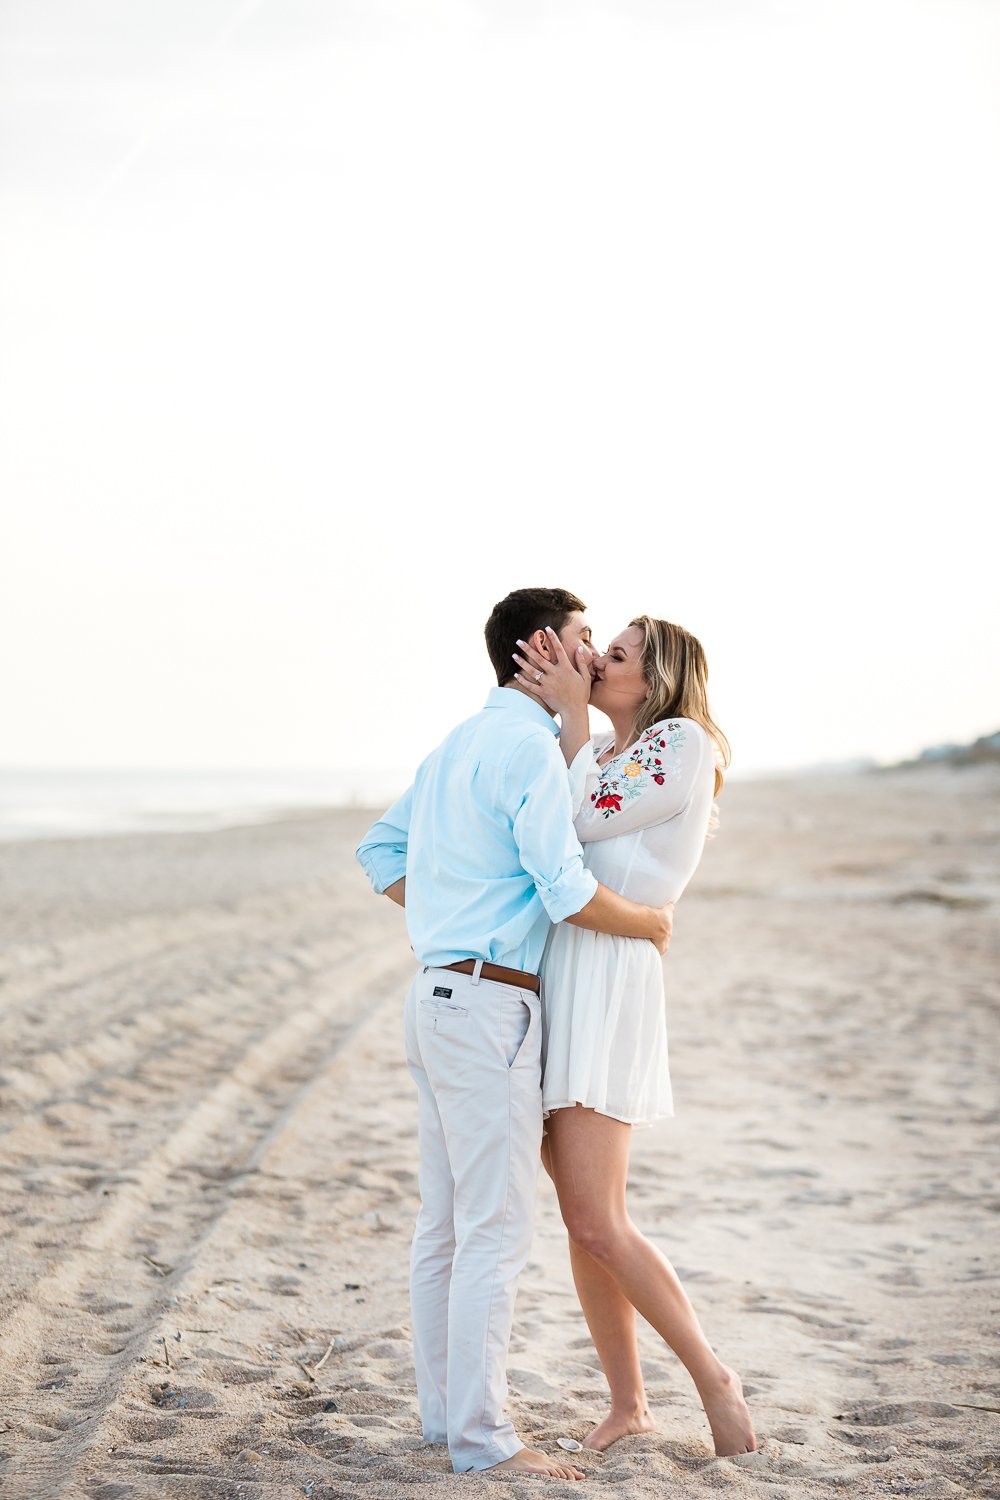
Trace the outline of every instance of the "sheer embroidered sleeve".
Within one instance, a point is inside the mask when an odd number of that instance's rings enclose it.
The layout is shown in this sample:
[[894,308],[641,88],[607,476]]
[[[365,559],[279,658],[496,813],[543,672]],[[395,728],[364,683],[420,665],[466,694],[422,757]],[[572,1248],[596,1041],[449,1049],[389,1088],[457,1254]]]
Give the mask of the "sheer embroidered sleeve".
[[712,744],[705,730],[691,719],[664,719],[646,730],[634,745],[604,765],[597,765],[596,752],[602,743],[597,739],[582,747],[569,770],[576,831],[581,842],[593,842],[668,821],[684,809],[712,757]]

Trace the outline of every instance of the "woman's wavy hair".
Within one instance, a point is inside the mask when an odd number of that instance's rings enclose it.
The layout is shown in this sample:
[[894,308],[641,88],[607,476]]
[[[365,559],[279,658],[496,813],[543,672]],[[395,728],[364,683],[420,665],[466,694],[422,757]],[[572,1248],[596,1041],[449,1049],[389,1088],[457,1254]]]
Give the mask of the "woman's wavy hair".
[[715,745],[716,757],[714,796],[718,797],[723,785],[723,771],[731,762],[731,750],[728,740],[711,716],[707,692],[708,667],[703,647],[693,635],[678,625],[646,615],[641,615],[630,621],[630,625],[640,628],[644,635],[642,667],[650,692],[636,716],[630,741],[636,739],[655,722],[670,717],[686,717],[702,725]]

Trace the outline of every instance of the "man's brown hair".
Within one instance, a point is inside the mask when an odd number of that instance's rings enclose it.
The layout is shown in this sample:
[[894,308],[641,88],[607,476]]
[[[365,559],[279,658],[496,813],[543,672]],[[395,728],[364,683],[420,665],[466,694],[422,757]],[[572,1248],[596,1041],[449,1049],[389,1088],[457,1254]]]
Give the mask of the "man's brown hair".
[[513,591],[496,604],[485,626],[485,638],[490,658],[497,675],[498,684],[504,686],[513,679],[517,667],[512,658],[519,639],[527,641],[533,632],[550,626],[559,635],[571,614],[584,611],[587,607],[578,597],[566,590],[557,588],[526,588]]

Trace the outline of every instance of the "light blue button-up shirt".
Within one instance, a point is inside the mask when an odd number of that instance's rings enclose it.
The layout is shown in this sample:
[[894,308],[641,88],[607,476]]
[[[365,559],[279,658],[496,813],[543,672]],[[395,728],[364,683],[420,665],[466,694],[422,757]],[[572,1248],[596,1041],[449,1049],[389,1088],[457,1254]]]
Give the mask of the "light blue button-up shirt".
[[439,966],[472,957],[537,974],[550,925],[580,911],[595,895],[598,880],[584,867],[582,850],[574,830],[567,768],[557,743],[558,726],[541,705],[515,689],[495,687],[481,712],[457,726],[418,768],[413,784],[370,829],[355,852],[377,893],[406,877],[406,918],[411,944],[420,963]]

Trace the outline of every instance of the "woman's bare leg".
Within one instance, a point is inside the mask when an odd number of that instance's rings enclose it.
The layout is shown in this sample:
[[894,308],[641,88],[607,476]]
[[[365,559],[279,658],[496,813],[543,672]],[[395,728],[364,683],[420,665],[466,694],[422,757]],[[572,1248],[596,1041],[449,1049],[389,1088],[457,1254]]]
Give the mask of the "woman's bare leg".
[[576,1290],[610,1390],[611,1412],[585,1437],[583,1446],[601,1451],[622,1436],[657,1430],[648,1408],[641,1369],[636,1329],[635,1309],[608,1271],[570,1239],[569,1248]]
[[[568,1242],[575,1285],[583,1312],[610,1389],[612,1412],[585,1437],[583,1446],[601,1451],[622,1436],[655,1430],[655,1423],[649,1411],[643,1380],[637,1339],[635,1310],[610,1273],[570,1238]],[[553,1174],[547,1136],[542,1141],[542,1162],[551,1178]]]
[[[547,1121],[547,1166],[555,1183],[563,1217],[574,1246],[602,1269],[628,1302],[657,1330],[690,1372],[708,1416],[718,1455],[752,1451],[757,1445],[738,1376],[717,1358],[670,1263],[637,1229],[628,1216],[625,1199],[631,1126],[579,1106],[554,1111]],[[605,1322],[596,1314],[604,1349],[597,1348],[606,1370],[622,1380],[618,1400],[628,1401],[635,1392],[634,1371],[630,1374],[630,1355],[620,1347],[625,1329],[620,1303],[612,1303],[610,1315]],[[593,1303],[600,1283],[585,1274],[587,1302]]]

